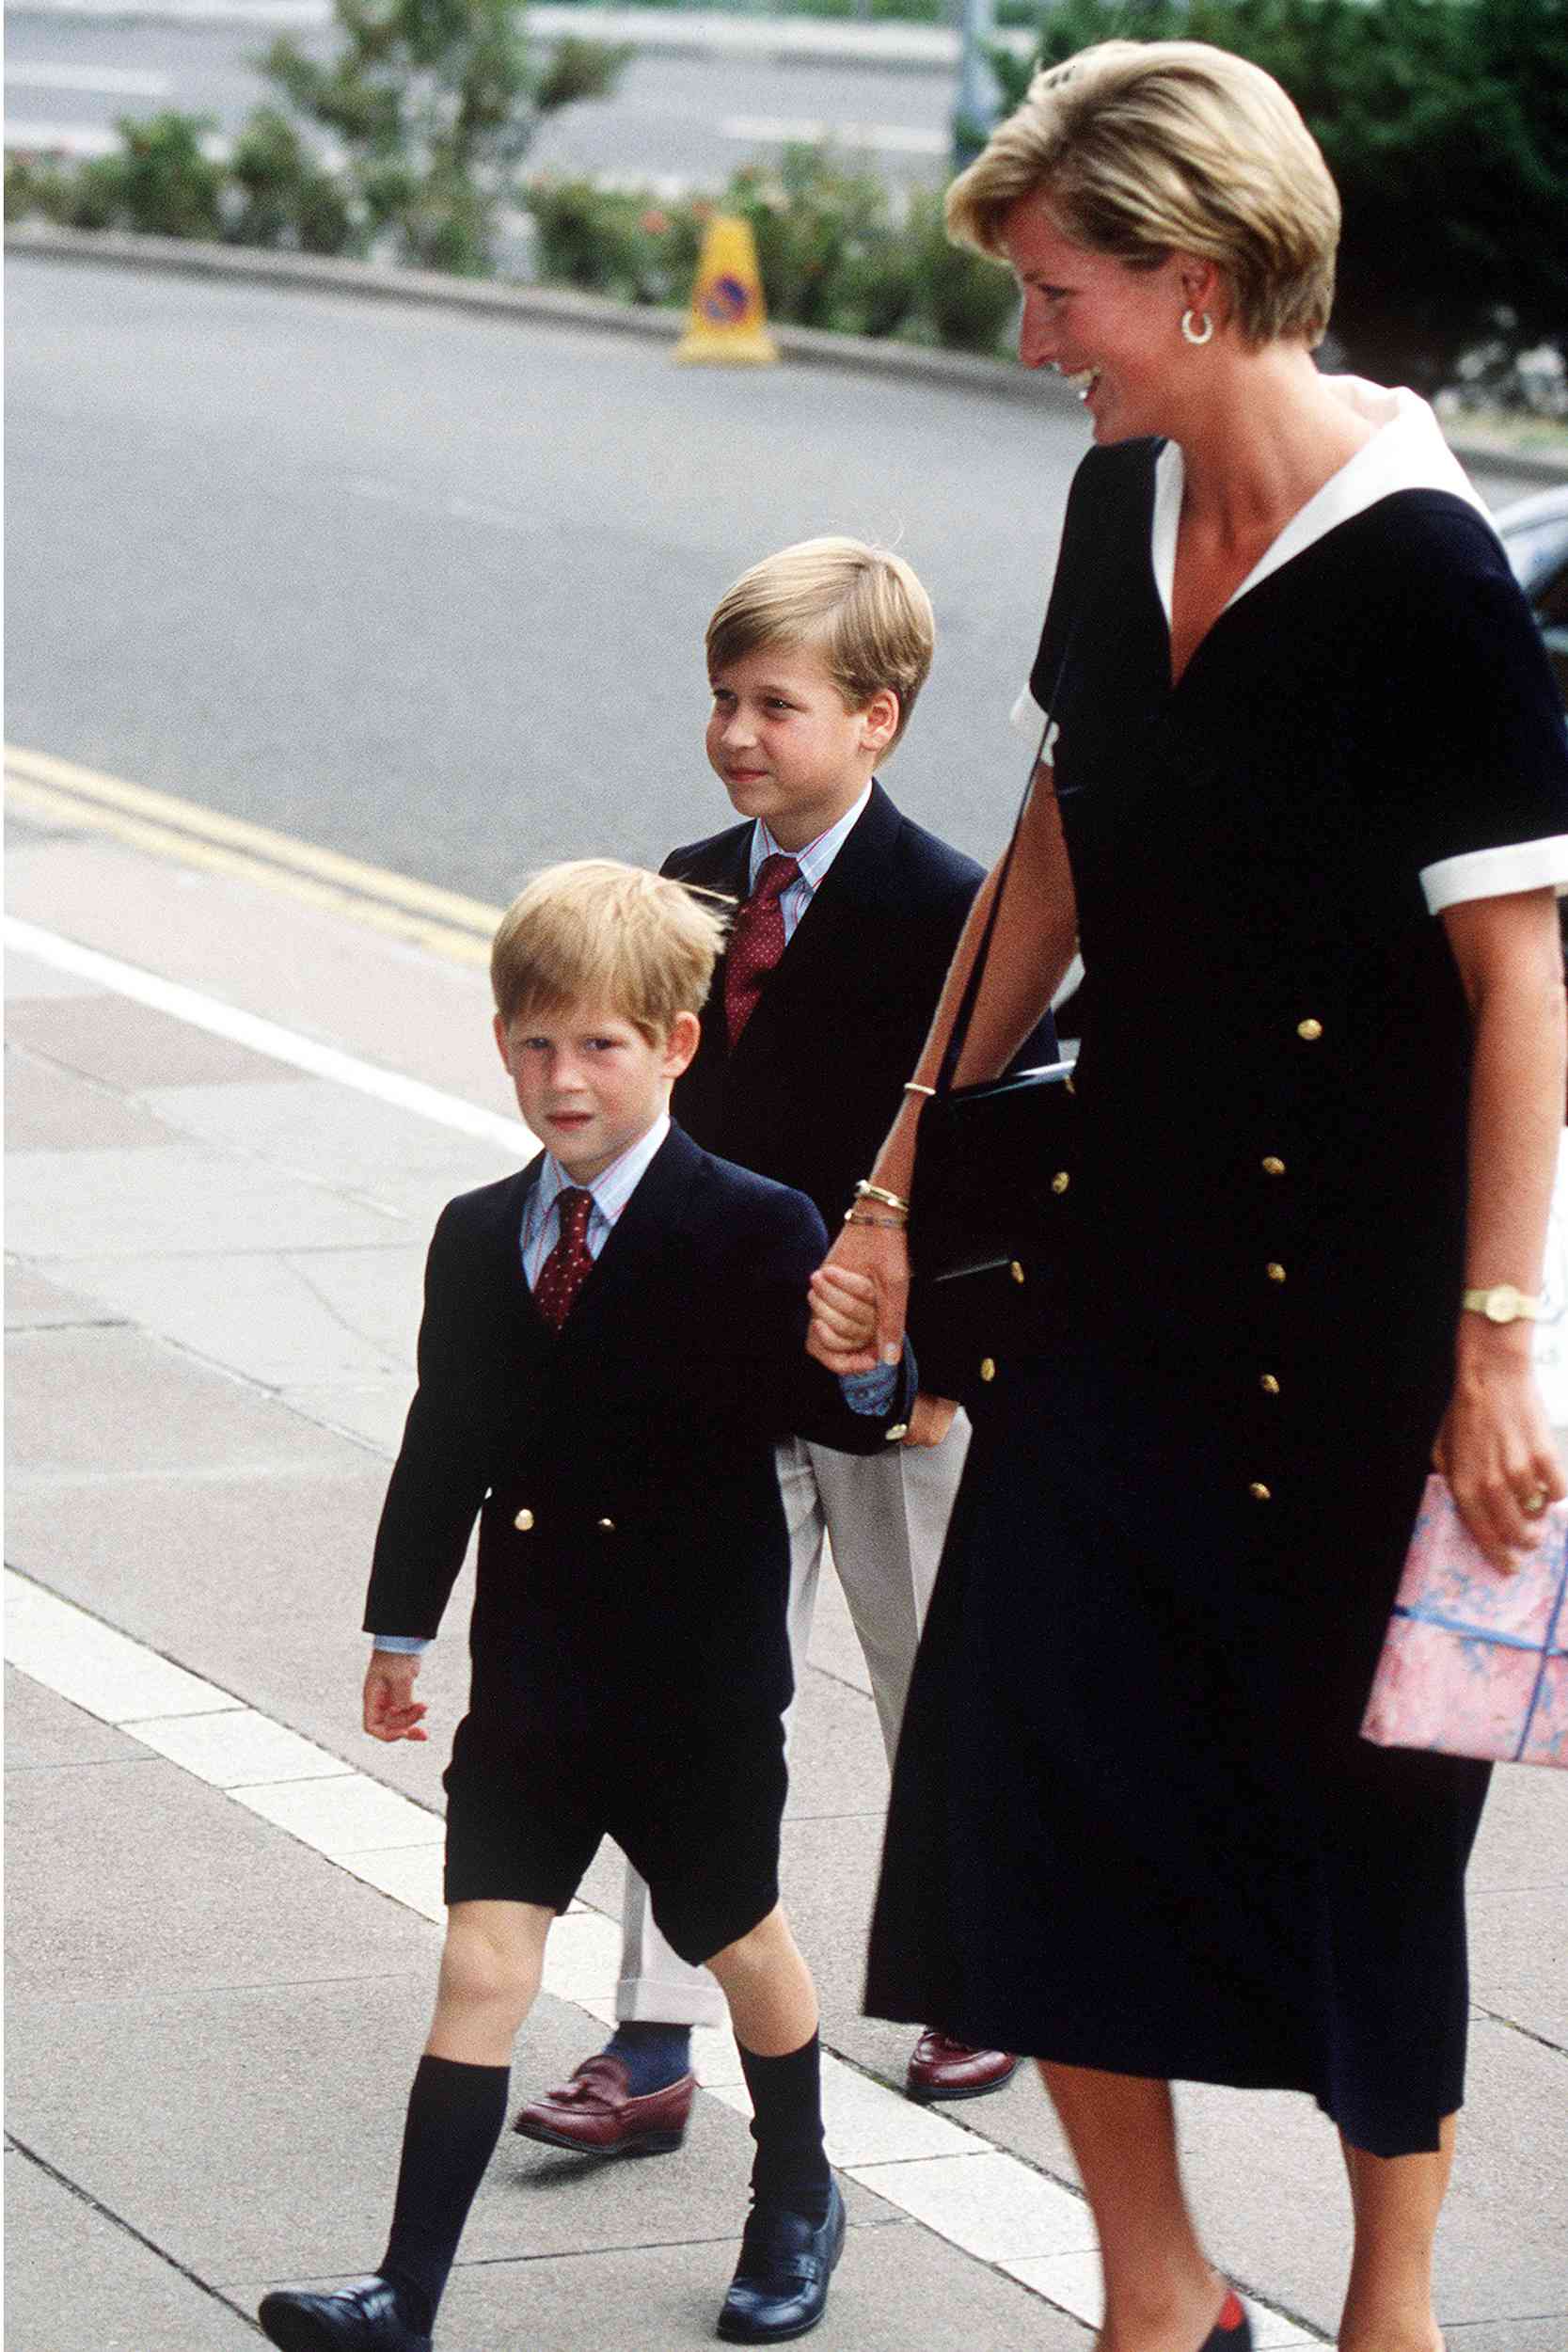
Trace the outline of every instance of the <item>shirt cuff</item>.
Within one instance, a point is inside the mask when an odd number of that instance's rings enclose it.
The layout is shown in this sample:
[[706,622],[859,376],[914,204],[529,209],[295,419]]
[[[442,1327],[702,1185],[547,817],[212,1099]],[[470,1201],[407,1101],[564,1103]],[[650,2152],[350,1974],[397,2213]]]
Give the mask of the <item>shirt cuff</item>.
[[1421,870],[1420,880],[1430,914],[1435,915],[1455,904],[1542,888],[1552,888],[1560,896],[1568,892],[1568,834],[1474,851],[1436,862]]
[[420,1656],[433,1645],[428,1637],[379,1635],[372,1633],[372,1648],[392,1654]]
[[900,1368],[896,1366],[879,1366],[865,1372],[840,1375],[840,1387],[846,1403],[852,1411],[869,1417],[879,1417],[887,1411],[895,1400],[900,1376]]

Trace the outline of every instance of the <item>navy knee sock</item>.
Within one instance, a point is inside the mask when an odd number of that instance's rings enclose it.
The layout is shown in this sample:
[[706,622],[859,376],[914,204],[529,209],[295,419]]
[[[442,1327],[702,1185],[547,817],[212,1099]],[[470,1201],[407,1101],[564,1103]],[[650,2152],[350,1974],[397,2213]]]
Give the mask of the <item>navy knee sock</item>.
[[626,2068],[629,2095],[642,2097],[675,2083],[690,2070],[690,2027],[657,2022],[626,2021],[620,2023],[604,2054],[619,2058]]
[[756,2151],[752,2176],[753,2202],[777,2202],[818,2224],[827,2217],[832,2176],[825,2154],[821,2109],[819,2037],[815,2033],[805,2045],[782,2057],[762,2057],[738,2045],[743,2073],[753,2105],[752,2130]]
[[420,2060],[409,2099],[392,2225],[378,2273],[395,2284],[407,2305],[410,2320],[421,2332],[432,2326],[469,2209],[504,2125],[510,2069],[475,2065],[426,2055]]

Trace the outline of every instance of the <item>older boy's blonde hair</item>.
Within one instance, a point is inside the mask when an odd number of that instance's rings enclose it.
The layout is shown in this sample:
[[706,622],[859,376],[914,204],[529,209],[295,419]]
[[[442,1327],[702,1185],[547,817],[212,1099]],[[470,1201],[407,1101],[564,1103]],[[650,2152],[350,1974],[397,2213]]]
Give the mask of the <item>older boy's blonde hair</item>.
[[1158,267],[1173,250],[1194,253],[1217,264],[1231,293],[1235,326],[1250,346],[1288,336],[1316,346],[1328,326],[1340,223],[1339,199],[1320,150],[1288,94],[1261,68],[1205,42],[1112,40],[1098,44],[1035,76],[1023,103],[995,130],[983,152],[946,191],[946,217],[950,237],[1003,260],[1006,215],[1020,199],[1038,193],[1067,238],[1135,267]]
[[555,1011],[578,1001],[601,1009],[631,1023],[651,1042],[663,1042],[680,1012],[698,1013],[705,1000],[725,929],[719,900],[706,906],[682,883],[616,861],[591,859],[559,864],[533,876],[501,918],[491,950],[491,979],[496,1007],[504,1025],[524,1013]]
[[896,555],[846,536],[822,536],[790,546],[748,568],[721,600],[707,628],[706,649],[710,677],[760,648],[807,648],[819,654],[849,710],[863,710],[879,691],[892,688],[899,701],[899,723],[888,750],[900,739],[932,661],[935,628],[929,597],[911,567]]

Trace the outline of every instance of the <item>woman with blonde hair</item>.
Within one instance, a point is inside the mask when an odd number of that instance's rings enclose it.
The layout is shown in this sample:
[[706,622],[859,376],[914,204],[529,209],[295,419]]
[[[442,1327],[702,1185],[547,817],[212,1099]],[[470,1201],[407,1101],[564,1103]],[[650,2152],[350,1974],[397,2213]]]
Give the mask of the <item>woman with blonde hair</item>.
[[[1203,44],[1108,41],[1044,73],[948,196],[952,231],[1012,265],[1022,292],[1020,358],[1075,385],[1095,434],[1072,488],[1041,645],[1017,715],[1040,752],[958,1080],[1002,1071],[1081,947],[1088,973],[1073,1158],[1057,1184],[1066,1330],[991,1371],[903,1727],[869,1964],[869,2009],[1038,2057],[1096,2216],[1106,2285],[1102,2352],[1243,2352],[1247,2322],[1197,2241],[1179,2172],[1169,2079],[1306,2090],[1340,2129],[1355,2220],[1340,2352],[1436,2352],[1431,2256],[1462,2094],[1466,2008],[1463,1875],[1487,1783],[1482,1764],[1369,1746],[1357,1727],[1425,1476],[1435,1455],[1475,1535],[1501,1566],[1565,1486],[1533,1381],[1528,1343],[1564,1091],[1562,979],[1553,898],[1568,882],[1568,746],[1541,647],[1484,511],[1416,397],[1320,373],[1311,355],[1329,318],[1339,205],[1319,151],[1286,94],[1256,67]],[[847,1225],[816,1285],[813,1349],[840,1370],[863,1366],[900,1331],[909,1265],[899,1221],[917,1167],[920,1120],[996,882],[979,901],[904,1108],[871,1175],[882,1197]]]

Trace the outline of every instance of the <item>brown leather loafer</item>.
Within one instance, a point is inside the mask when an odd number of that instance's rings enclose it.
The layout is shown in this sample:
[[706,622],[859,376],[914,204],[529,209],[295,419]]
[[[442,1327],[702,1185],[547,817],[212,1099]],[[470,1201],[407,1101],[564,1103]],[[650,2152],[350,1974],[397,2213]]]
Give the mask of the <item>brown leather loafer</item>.
[[512,2128],[521,2136],[550,2146],[601,2157],[648,2155],[675,2151],[683,2141],[696,2085],[690,2071],[664,2089],[638,2097],[629,2096],[627,2069],[622,2059],[600,2053],[578,2066],[568,2083],[521,2108]]
[[975,2048],[950,2038],[934,2028],[922,2033],[909,2062],[905,2091],[911,2100],[923,2104],[984,2096],[1010,2080],[1020,2061],[1014,2055],[997,2050]]

